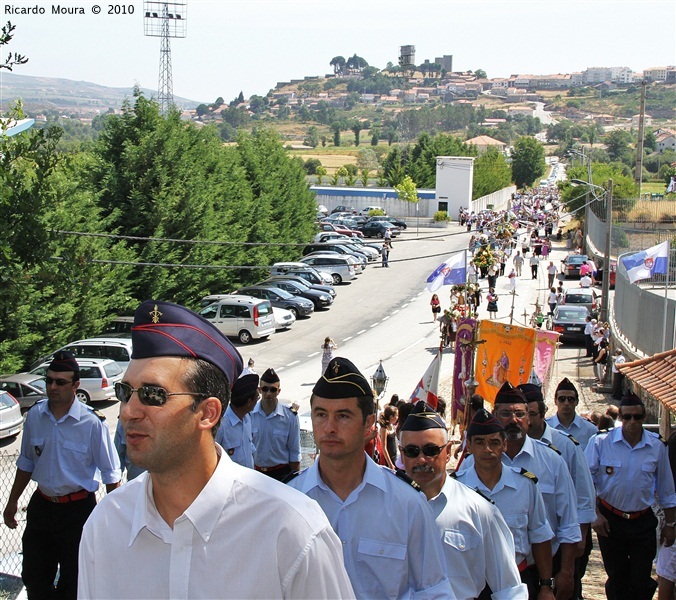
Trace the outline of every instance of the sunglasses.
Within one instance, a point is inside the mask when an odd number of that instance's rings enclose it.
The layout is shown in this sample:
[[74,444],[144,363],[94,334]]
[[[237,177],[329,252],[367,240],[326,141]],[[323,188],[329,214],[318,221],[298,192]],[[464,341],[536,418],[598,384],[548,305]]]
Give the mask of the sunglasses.
[[566,402],[571,403],[575,403],[579,400],[575,397],[567,396],[558,396],[556,399],[559,402],[564,403]]
[[646,414],[622,414],[621,416],[622,420],[627,421],[631,420],[632,419],[637,421],[641,421],[645,418]]
[[116,398],[122,403],[127,403],[130,399],[133,393],[137,393],[141,403],[147,406],[161,406],[167,403],[167,398],[171,396],[186,395],[205,398],[209,396],[203,393],[183,392],[168,392],[163,388],[158,386],[144,385],[134,389],[128,384],[119,382],[114,385]]
[[417,458],[422,450],[423,455],[429,457],[433,457],[438,456],[445,446],[446,445],[439,446],[432,444],[427,444],[421,448],[415,445],[408,445],[400,448],[404,455],[409,458]]
[[274,393],[278,392],[280,388],[276,387],[261,386],[260,390],[265,393],[270,392]]
[[52,378],[47,376],[46,378],[45,376],[45,381],[46,385],[56,384],[58,387],[64,386],[68,384],[72,384],[74,380],[57,378],[58,379]]

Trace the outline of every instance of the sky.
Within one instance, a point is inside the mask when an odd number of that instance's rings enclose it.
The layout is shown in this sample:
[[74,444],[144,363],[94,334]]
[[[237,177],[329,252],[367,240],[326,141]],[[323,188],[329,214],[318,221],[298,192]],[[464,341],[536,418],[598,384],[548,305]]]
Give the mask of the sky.
[[[338,0],[187,0],[187,36],[170,40],[174,95],[202,102],[212,102],[219,96],[230,102],[242,90],[246,98],[253,94],[264,95],[279,82],[332,72],[329,62],[335,56],[359,55],[372,65],[383,69],[390,60],[396,65],[400,45],[415,45],[417,63],[447,54],[453,55],[453,70],[484,69],[489,77],[504,77],[513,74],[548,74],[580,71],[593,66],[626,66],[637,72],[652,66],[676,65],[676,3],[672,0],[565,0]],[[18,27],[8,49],[29,56],[29,63],[14,69],[17,74],[80,80],[113,87],[129,87],[135,84],[157,90],[160,54],[160,38],[144,36],[144,2],[135,0],[113,5],[93,0],[57,2],[4,0],[0,5],[0,23],[10,21]],[[44,14],[12,14],[7,9],[34,7],[44,10]],[[82,8],[86,14],[53,14],[52,7]],[[133,14],[109,14],[110,10],[129,13],[133,7]],[[101,8],[100,14],[93,14],[95,4]]]

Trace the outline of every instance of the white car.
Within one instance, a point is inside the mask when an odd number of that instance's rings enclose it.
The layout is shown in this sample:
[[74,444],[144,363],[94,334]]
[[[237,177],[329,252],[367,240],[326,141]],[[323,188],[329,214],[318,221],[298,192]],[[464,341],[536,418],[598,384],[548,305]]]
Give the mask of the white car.
[[359,211],[359,214],[365,217],[369,217],[371,211],[381,211],[384,215],[385,213],[384,209],[380,206],[368,206]]
[[5,391],[0,391],[0,439],[15,436],[22,431],[23,424],[23,418],[19,403],[12,395]]
[[282,308],[272,307],[274,322],[275,330],[277,331],[287,329],[295,323],[296,319],[292,312]]

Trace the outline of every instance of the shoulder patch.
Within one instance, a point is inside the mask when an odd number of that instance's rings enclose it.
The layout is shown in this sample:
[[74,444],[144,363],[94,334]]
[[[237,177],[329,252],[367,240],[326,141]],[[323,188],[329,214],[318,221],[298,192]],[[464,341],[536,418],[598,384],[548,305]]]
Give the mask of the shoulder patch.
[[580,444],[579,442],[573,435],[569,434],[565,434],[575,445],[579,446]]
[[561,455],[561,451],[551,443],[546,443],[545,441],[545,445],[552,450],[558,454]]
[[495,503],[493,500],[488,497],[478,489],[474,489],[475,492],[491,504],[494,505]]
[[524,468],[521,468],[519,472],[522,475],[531,480],[534,484],[538,484],[538,479],[536,475],[529,471]]
[[99,410],[97,409],[92,409],[92,411],[101,421],[105,421],[106,419],[105,415]]
[[405,471],[398,469],[394,470],[386,469],[389,471],[402,481],[406,483],[418,491],[422,491],[421,490],[420,486],[411,478],[407,475]]

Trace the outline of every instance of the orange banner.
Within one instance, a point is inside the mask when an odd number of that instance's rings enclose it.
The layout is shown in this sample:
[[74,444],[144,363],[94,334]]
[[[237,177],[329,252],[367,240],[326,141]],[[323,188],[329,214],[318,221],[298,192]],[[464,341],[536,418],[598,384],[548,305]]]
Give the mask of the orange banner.
[[477,347],[475,377],[479,384],[477,391],[488,403],[493,404],[498,391],[507,380],[514,386],[527,382],[531,372],[536,337],[536,333],[534,329],[487,320],[483,320],[479,322],[478,340],[486,340]]

